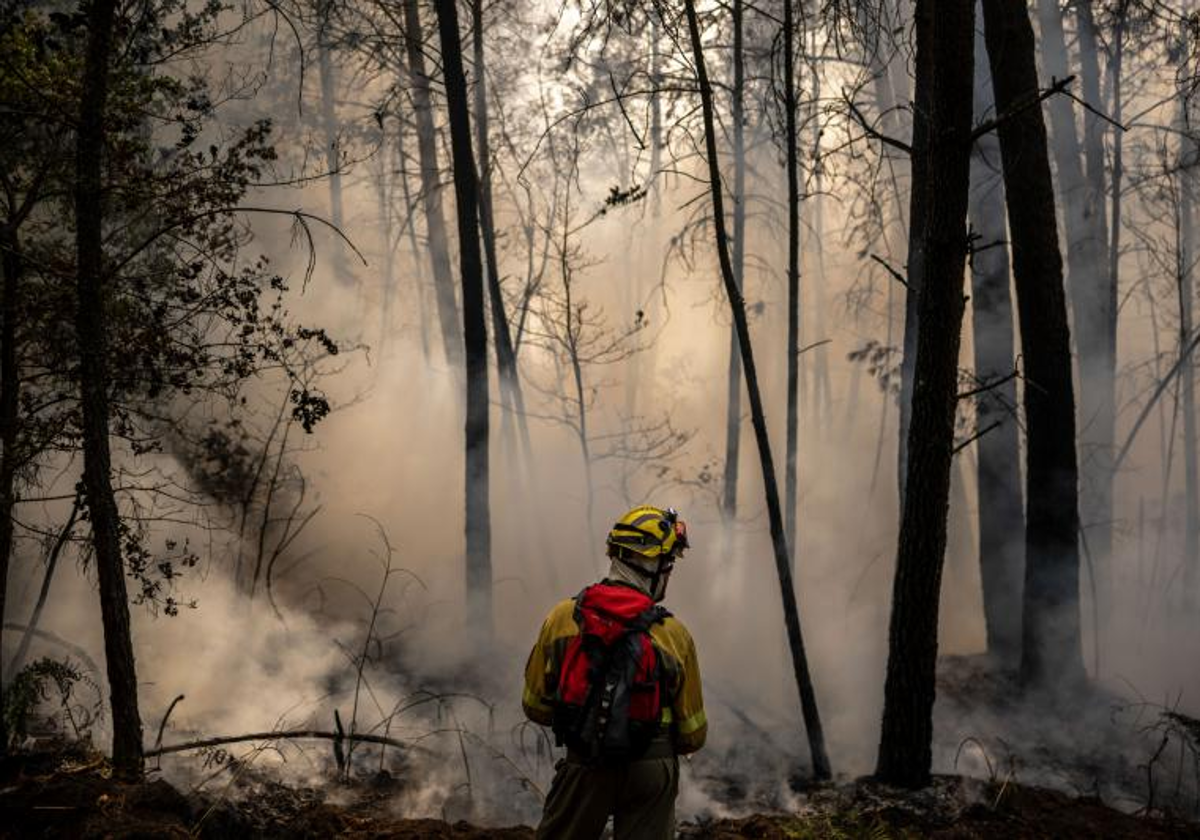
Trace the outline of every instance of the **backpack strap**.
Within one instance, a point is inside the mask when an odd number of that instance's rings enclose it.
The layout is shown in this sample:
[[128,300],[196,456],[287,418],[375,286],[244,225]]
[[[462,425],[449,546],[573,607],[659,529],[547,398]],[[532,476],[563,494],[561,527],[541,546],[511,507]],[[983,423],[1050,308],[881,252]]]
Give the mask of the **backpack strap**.
[[592,586],[590,585],[583,589],[573,597],[574,606],[573,613],[573,619],[582,631],[583,626],[582,605],[584,598]]
[[628,622],[626,626],[629,633],[638,632],[647,633],[652,626],[662,622],[672,615],[665,607],[655,604],[643,611]]

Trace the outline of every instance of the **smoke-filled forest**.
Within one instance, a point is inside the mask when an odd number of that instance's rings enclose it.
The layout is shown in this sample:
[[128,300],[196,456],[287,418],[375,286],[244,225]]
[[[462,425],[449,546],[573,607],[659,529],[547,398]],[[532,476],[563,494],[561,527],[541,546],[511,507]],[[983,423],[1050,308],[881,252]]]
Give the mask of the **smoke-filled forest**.
[[[1200,335],[1200,8],[1188,0],[34,0],[0,1],[0,837],[524,837],[598,838],[550,820],[555,809],[585,813],[604,773],[668,768],[666,829],[634,828],[625,783],[598,819],[619,837],[1182,837],[1200,834],[1200,436],[1196,388]],[[615,625],[634,653],[594,631],[600,595],[636,605]]]

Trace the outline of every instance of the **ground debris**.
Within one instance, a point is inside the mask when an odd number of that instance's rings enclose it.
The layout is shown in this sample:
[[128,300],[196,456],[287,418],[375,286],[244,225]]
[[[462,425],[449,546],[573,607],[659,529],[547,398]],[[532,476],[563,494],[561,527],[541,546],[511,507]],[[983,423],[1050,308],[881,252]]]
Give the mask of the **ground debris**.
[[[406,781],[383,772],[350,784],[292,788],[263,774],[247,772],[219,798],[184,795],[161,778],[132,785],[115,780],[104,757],[79,748],[11,756],[0,763],[0,838],[140,838],[144,837],[259,838],[399,838],[403,840],[533,840],[531,827],[485,828],[437,819],[403,819],[395,813],[395,802]],[[680,825],[679,837],[688,840],[728,840],[741,837],[768,840],[836,840],[840,838],[928,838],[963,840],[990,838],[1107,838],[1149,840],[1200,838],[1200,825],[1131,816],[1115,811],[1094,798],[1076,798],[1060,792],[970,778],[938,776],[930,787],[919,791],[896,789],[867,780],[811,788],[793,802],[790,813],[761,813],[736,819],[707,819]]]
[[1055,791],[961,777],[941,776],[927,788],[915,792],[864,780],[810,790],[793,813],[757,814],[746,818],[709,820],[682,827],[678,837],[690,840],[730,840],[743,837],[770,840],[835,840],[842,838],[933,838],[937,840],[990,840],[994,838],[1041,840],[1112,838],[1119,840],[1166,840],[1170,838],[1200,838],[1200,825],[1136,817],[1113,810],[1094,798],[1077,798]]
[[351,784],[322,787],[289,786],[252,770],[244,773],[218,797],[182,794],[162,778],[129,785],[114,778],[104,757],[74,747],[59,751],[8,756],[0,765],[0,838],[126,838],[287,838],[427,838],[532,840],[531,828],[487,829],[437,820],[398,819],[390,808],[403,783],[384,772]]

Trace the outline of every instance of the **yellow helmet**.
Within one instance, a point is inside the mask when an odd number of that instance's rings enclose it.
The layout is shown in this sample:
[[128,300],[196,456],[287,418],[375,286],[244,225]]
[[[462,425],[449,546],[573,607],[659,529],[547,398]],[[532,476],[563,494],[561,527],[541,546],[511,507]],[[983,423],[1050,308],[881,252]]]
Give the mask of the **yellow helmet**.
[[609,532],[606,542],[610,556],[622,549],[652,560],[672,555],[680,555],[688,546],[687,527],[674,508],[663,509],[646,505],[633,508],[618,520]]

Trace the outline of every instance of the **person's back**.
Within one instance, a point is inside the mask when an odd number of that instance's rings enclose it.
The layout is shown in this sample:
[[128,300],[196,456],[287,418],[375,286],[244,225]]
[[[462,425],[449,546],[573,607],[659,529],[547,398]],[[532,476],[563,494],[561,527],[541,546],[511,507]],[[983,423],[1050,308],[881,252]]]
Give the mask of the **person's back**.
[[674,835],[674,803],[678,788],[678,757],[703,747],[707,731],[695,645],[684,624],[656,604],[663,598],[674,562],[687,546],[686,529],[673,510],[639,506],[615,524],[606,544],[612,566],[607,579],[556,605],[547,616],[527,662],[523,705],[526,715],[536,723],[553,727],[559,744],[567,747],[567,756],[558,762],[537,837],[586,840],[600,836],[610,814],[613,818],[615,840],[660,840]]

